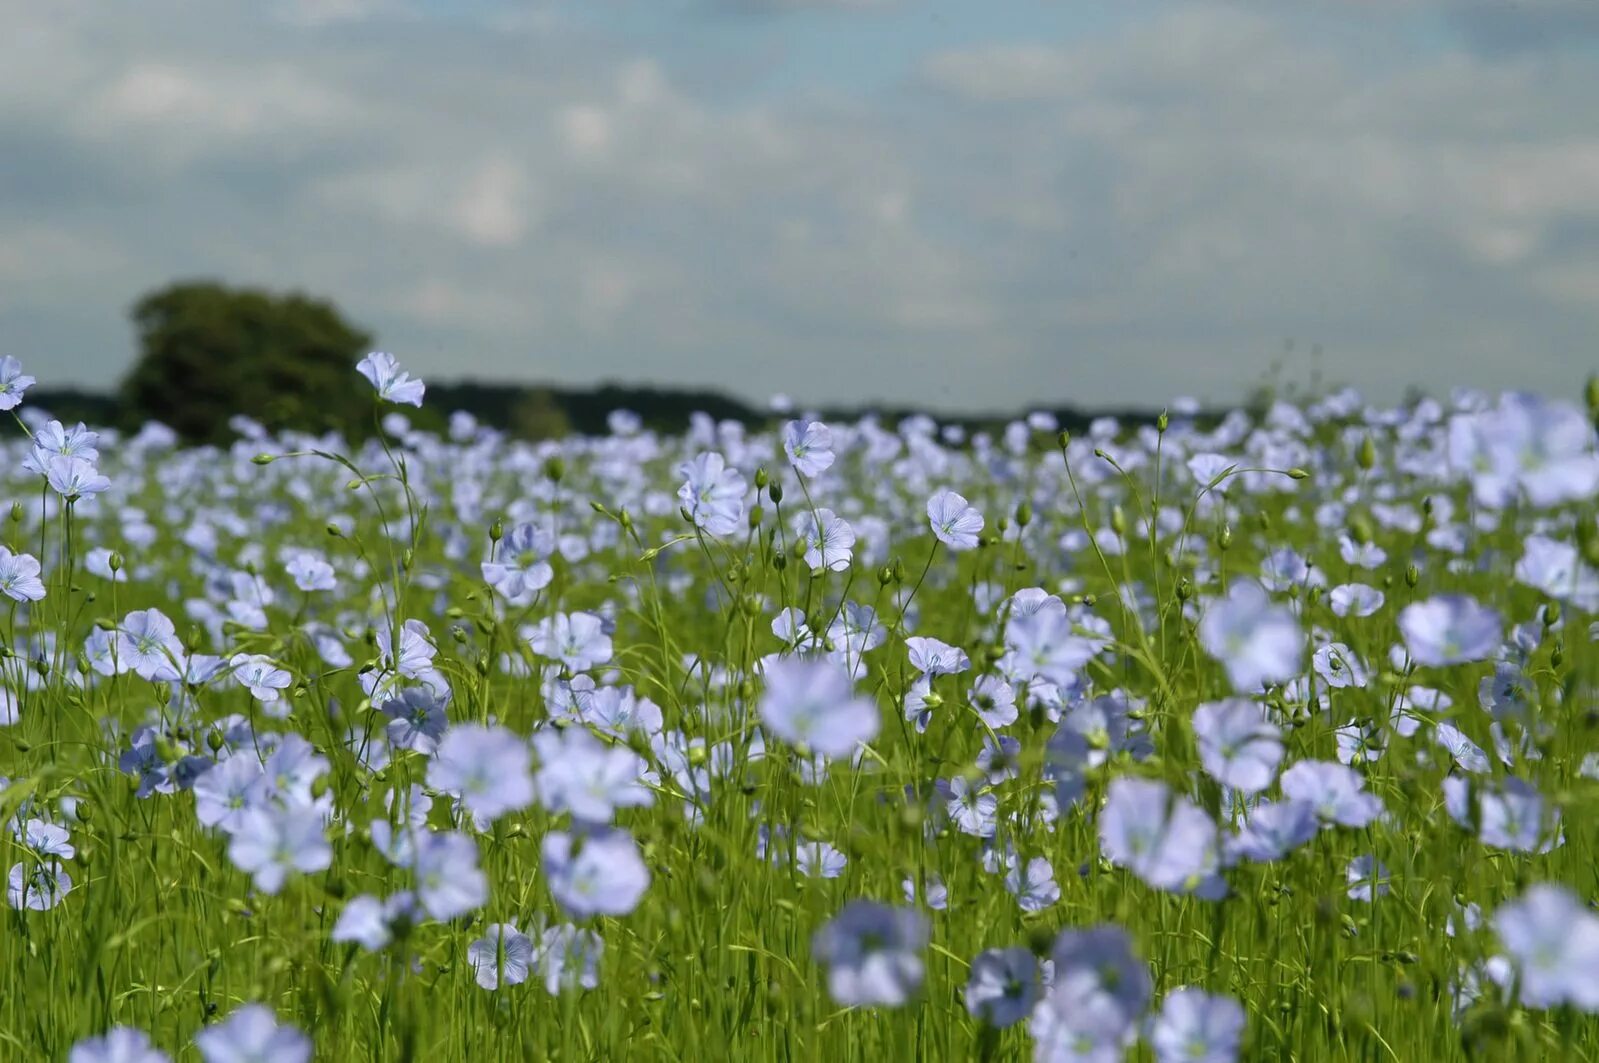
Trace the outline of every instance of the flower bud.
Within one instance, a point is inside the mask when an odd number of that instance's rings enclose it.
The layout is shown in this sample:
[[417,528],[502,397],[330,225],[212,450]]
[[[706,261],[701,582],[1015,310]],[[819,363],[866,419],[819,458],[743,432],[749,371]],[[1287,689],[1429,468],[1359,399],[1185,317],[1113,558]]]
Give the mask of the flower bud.
[[1288,469],[1286,474],[1292,479],[1298,481],[1308,479],[1310,474],[1307,470],[1297,467]]
[[1169,416],[1167,411],[1163,409],[1156,419],[1155,425],[1158,433],[1164,434],[1169,429]]
[[563,459],[558,455],[551,455],[544,464],[544,471],[547,478],[558,484],[564,479],[565,471],[565,465]]
[[759,528],[764,516],[763,508],[759,505],[755,505],[750,508],[748,515],[748,524],[751,529]]
[[340,527],[335,523],[329,522],[326,526],[326,534],[332,538],[340,538],[344,537],[344,533]]
[[1405,572],[1405,581],[1408,587],[1414,588],[1419,584],[1420,578],[1420,571],[1414,563],[1407,565]]
[[24,510],[20,501],[13,501],[11,508],[10,514],[12,522],[20,522],[23,518],[24,514]]
[[504,537],[504,524],[501,519],[497,519],[490,525],[489,532],[491,543],[497,543]]
[[1118,504],[1112,507],[1110,523],[1113,531],[1119,536],[1125,536],[1128,526],[1126,515],[1122,506]]
[[1016,507],[1016,523],[1018,527],[1025,528],[1032,522],[1033,514],[1032,508],[1029,502],[1024,500]]
[[784,492],[781,483],[773,481],[767,488],[768,496],[774,504],[780,505],[784,496]]
[[754,482],[757,492],[767,487],[770,482],[770,476],[768,471],[764,465],[757,467],[754,474]]
[[1232,535],[1230,525],[1224,524],[1219,531],[1217,535],[1217,545],[1218,549],[1225,552],[1230,548],[1232,541]]
[[1376,462],[1376,448],[1372,438],[1369,434],[1364,437],[1356,455],[1357,463],[1360,469],[1367,471],[1371,470]]
[[256,455],[251,459],[253,463],[259,466],[264,466],[270,464],[275,460],[273,455],[263,452]]

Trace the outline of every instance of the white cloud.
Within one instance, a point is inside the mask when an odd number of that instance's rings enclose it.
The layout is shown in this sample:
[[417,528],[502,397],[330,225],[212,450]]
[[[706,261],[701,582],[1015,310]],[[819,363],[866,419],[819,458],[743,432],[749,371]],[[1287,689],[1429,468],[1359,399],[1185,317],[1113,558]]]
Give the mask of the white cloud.
[[161,1],[113,28],[92,6],[0,3],[15,33],[0,41],[0,137],[25,145],[0,177],[0,279],[7,283],[0,347],[24,357],[51,357],[55,379],[101,380],[127,358],[127,347],[79,354],[117,334],[108,323],[144,289],[197,272],[326,292],[422,373],[489,377],[551,372],[567,380],[638,377],[823,401],[878,396],[963,408],[1018,406],[1042,400],[1157,403],[1180,391],[1223,399],[1244,393],[1289,336],[1326,345],[1332,374],[1390,394],[1410,383],[1565,386],[1582,374],[1576,337],[1599,335],[1599,141],[1583,101],[1599,97],[1599,70],[1579,56],[1407,49],[1368,11],[1333,35],[1311,33],[1277,5],[1184,3],[1095,38],[1020,46],[981,41],[934,55],[891,92],[717,96],[715,70],[687,79],[680,59],[549,16],[441,19],[364,0],[306,0],[270,11]]

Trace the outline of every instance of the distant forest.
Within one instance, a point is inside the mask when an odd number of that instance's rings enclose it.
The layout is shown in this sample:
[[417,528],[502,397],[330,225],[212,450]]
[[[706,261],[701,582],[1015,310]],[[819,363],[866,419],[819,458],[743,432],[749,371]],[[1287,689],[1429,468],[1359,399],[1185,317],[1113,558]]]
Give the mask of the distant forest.
[[[416,422],[442,424],[445,417],[458,410],[472,414],[479,422],[525,438],[548,438],[571,434],[606,434],[608,414],[621,408],[638,414],[646,427],[666,433],[686,430],[691,415],[698,410],[718,420],[731,420],[755,427],[788,417],[717,391],[605,384],[588,389],[481,382],[440,383],[429,381],[423,416],[409,407],[396,408]],[[65,421],[133,430],[141,420],[119,396],[74,389],[35,388],[27,394],[27,403]],[[1070,407],[1038,407],[1006,414],[930,413],[941,424],[957,424],[971,431],[1000,428],[1011,419],[1039,409],[1054,415],[1064,429],[1079,433],[1098,417],[1116,417],[1124,426],[1154,422],[1158,412],[1145,409],[1081,409]],[[825,419],[849,422],[871,412],[888,424],[920,411],[912,407],[871,406],[814,408]]]

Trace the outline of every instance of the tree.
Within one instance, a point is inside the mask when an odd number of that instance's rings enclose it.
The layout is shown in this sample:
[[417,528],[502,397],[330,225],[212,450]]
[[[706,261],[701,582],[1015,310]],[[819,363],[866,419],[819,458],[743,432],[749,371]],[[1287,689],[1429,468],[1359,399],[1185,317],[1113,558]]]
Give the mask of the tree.
[[130,419],[163,421],[190,442],[222,442],[230,436],[229,419],[241,413],[274,430],[292,429],[363,434],[371,423],[370,390],[353,367],[372,342],[370,335],[346,322],[331,303],[295,292],[280,294],[249,288],[229,288],[215,282],[184,282],[147,294],[131,310],[140,349],[139,359],[121,385],[121,397]]
[[510,432],[517,437],[536,441],[561,438],[570,433],[572,425],[565,411],[550,389],[542,387],[533,387],[525,390],[513,409],[509,427]]

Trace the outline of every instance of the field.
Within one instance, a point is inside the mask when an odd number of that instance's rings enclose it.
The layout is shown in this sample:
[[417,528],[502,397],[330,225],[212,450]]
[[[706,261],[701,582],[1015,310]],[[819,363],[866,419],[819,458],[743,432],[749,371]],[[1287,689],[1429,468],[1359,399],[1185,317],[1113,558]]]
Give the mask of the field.
[[426,393],[387,358],[368,358],[374,436],[362,444],[241,429],[232,449],[183,449],[158,425],[124,437],[51,423],[28,409],[21,366],[0,366],[0,400],[30,432],[6,444],[4,723],[0,741],[7,936],[0,958],[0,1059],[93,1061],[888,1060],[1588,1060],[1599,1058],[1598,674],[1589,623],[1599,607],[1599,455],[1588,409],[1577,403],[1466,394],[1390,410],[1347,392],[1217,419],[1180,404],[1153,426],[1101,424],[1073,439],[1042,415],[969,439],[928,419],[823,425],[793,415],[759,431],[698,419],[684,435],[660,436],[618,412],[609,435],[525,444],[456,416],[445,435],[413,431],[403,413]]

